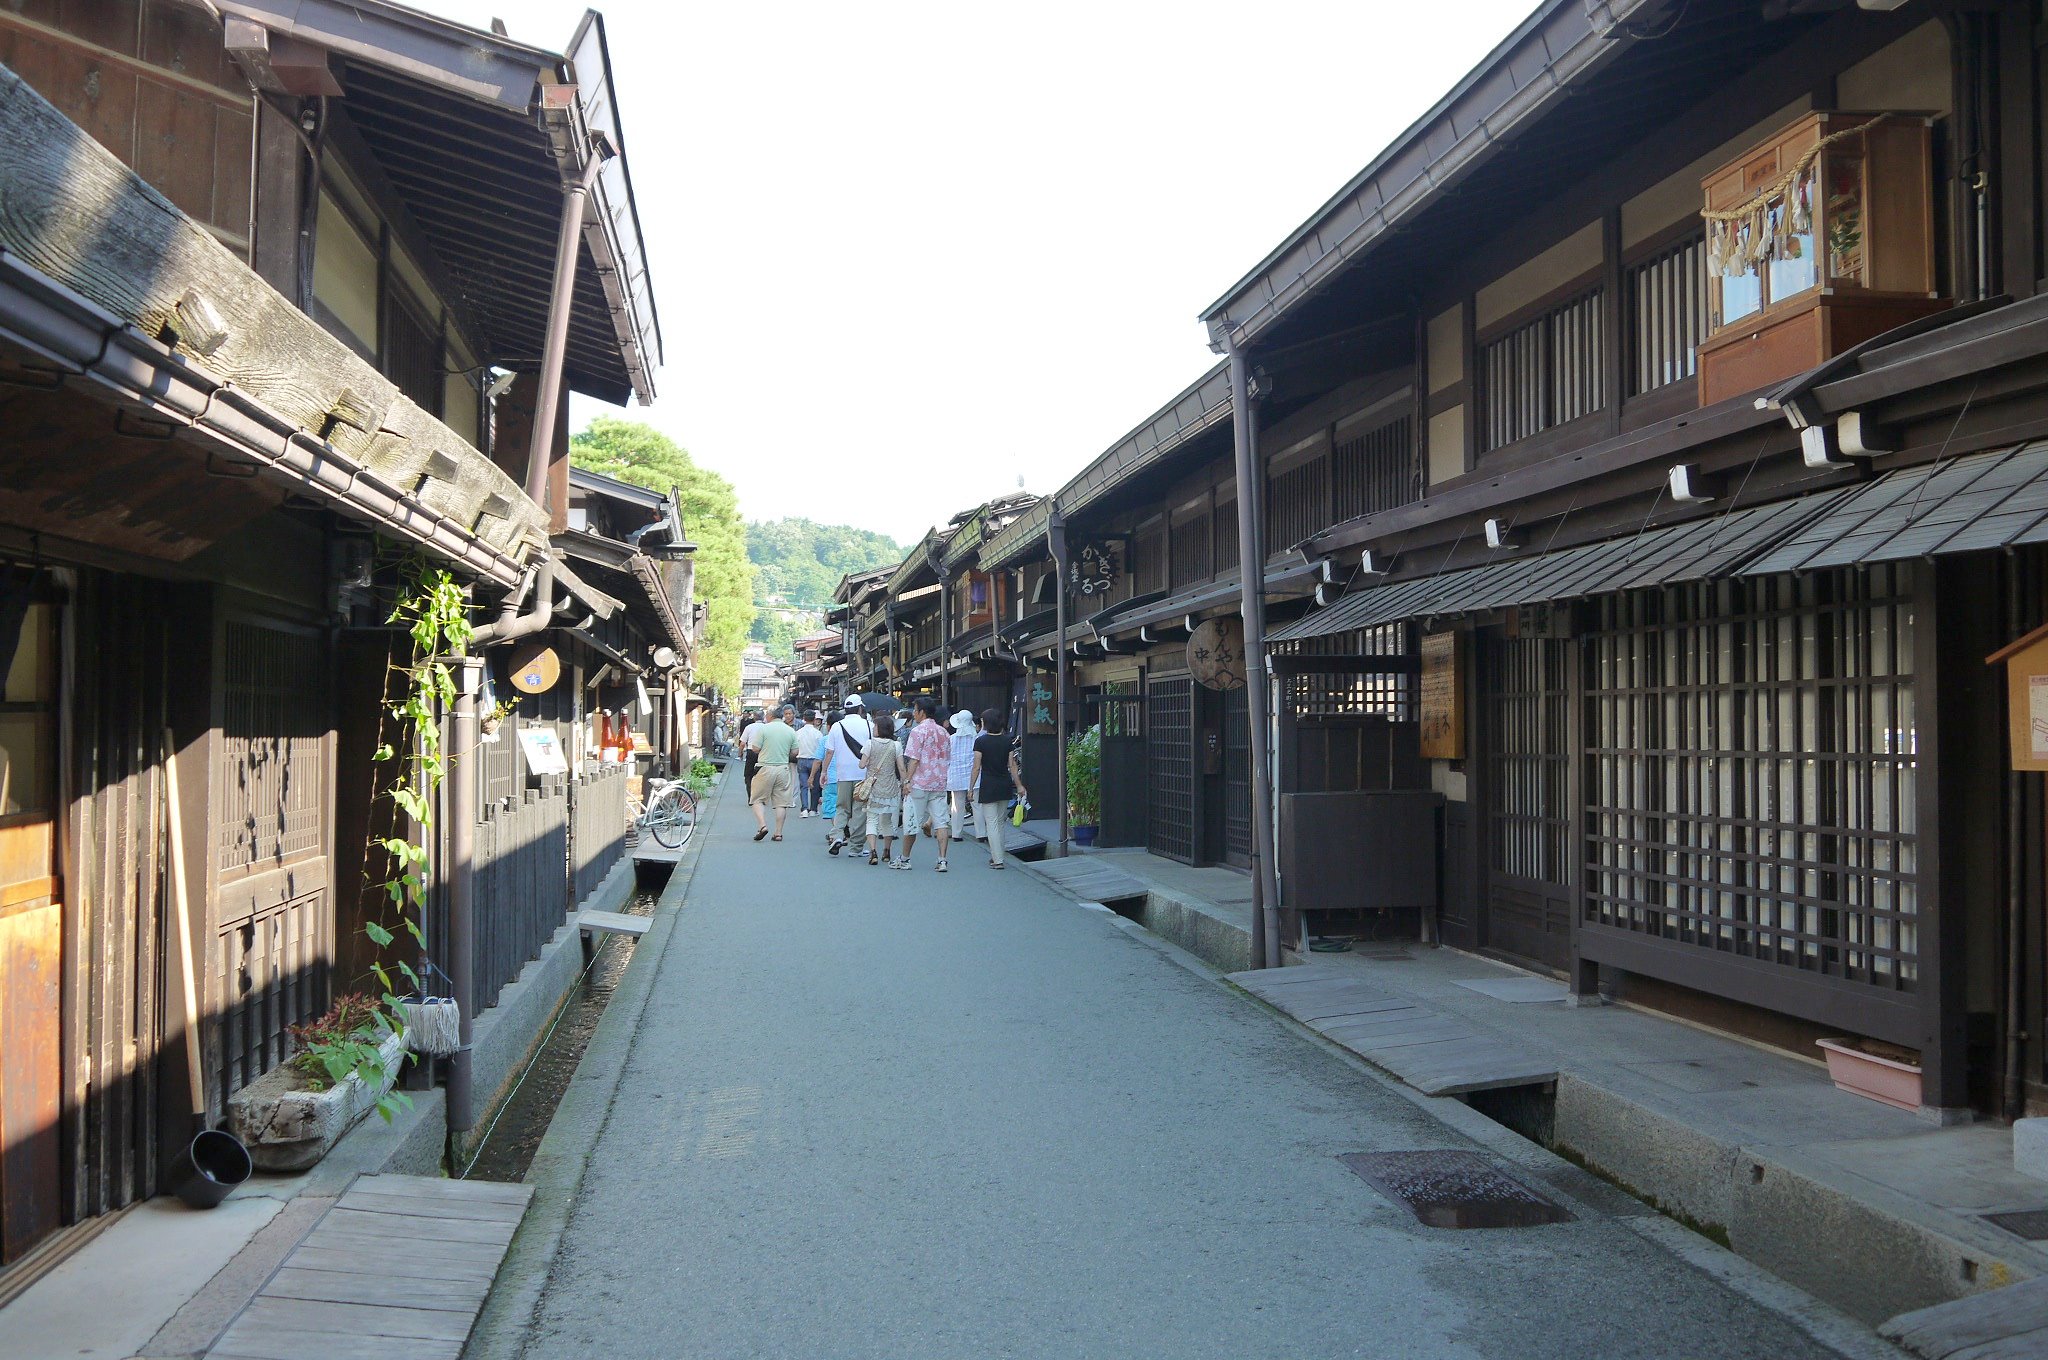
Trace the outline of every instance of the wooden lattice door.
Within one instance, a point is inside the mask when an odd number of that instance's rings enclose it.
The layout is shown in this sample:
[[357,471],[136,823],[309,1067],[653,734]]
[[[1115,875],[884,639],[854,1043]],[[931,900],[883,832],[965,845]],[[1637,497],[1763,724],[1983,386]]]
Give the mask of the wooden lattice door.
[[1562,970],[1569,961],[1572,901],[1570,776],[1574,750],[1571,729],[1571,643],[1565,639],[1486,637],[1481,697],[1484,745],[1483,816],[1485,846],[1482,935],[1487,946]]

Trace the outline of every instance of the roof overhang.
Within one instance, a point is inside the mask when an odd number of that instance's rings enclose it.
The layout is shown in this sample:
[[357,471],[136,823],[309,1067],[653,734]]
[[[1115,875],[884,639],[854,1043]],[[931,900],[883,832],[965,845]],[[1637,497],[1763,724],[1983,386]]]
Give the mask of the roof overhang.
[[1675,0],[1547,0],[1440,100],[1253,269],[1200,314],[1215,350],[1248,344],[1288,306],[1320,285],[1380,236],[1406,220],[1426,199],[1452,186],[1520,128],[1566,97],[1569,85],[1617,54],[1630,40],[1623,26],[1671,8]]
[[632,394],[651,404],[662,345],[612,82],[602,18],[586,11],[564,56],[378,0],[219,0],[222,14],[333,53],[344,94],[338,103],[436,252],[438,265],[466,304],[486,361],[507,368],[535,366],[543,349],[564,187],[580,179],[600,132],[619,153],[601,168],[586,208],[564,372],[571,389],[620,405]]

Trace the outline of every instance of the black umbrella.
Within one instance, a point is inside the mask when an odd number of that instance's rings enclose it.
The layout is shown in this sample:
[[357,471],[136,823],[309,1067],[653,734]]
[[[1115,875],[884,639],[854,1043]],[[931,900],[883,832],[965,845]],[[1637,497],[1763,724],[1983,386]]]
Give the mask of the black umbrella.
[[862,702],[865,711],[870,715],[890,715],[898,711],[902,706],[896,698],[887,694],[878,692],[871,692],[858,695]]

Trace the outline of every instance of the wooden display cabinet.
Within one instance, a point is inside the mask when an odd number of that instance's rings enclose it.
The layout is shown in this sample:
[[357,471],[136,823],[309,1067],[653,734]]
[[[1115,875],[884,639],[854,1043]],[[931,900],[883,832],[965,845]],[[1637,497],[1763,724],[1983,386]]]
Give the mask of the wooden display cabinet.
[[1820,112],[1806,115],[1706,178],[1702,185],[1707,226],[1708,336],[1698,347],[1699,399],[1704,406],[1789,378],[1862,341],[1949,305],[1936,291],[1930,119],[1923,115]]

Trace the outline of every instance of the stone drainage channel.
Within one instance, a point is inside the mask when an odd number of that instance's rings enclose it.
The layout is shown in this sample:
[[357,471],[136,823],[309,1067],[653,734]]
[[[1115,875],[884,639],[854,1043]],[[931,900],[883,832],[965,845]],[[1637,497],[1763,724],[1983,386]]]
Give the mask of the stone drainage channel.
[[[632,957],[637,939],[609,932],[600,938],[593,959],[571,988],[515,1088],[494,1117],[462,1178],[503,1182],[521,1182],[611,998]],[[627,915],[652,916],[659,888],[638,892],[622,910]]]

